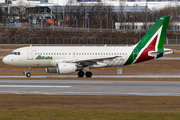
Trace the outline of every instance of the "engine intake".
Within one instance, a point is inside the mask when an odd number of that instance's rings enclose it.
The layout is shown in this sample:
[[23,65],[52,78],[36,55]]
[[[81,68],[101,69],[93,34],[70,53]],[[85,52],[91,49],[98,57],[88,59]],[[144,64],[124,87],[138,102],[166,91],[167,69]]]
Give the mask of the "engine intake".
[[76,72],[77,68],[77,67],[76,63],[59,63],[58,62],[57,66],[56,70],[57,68],[57,73],[60,74],[70,74]]

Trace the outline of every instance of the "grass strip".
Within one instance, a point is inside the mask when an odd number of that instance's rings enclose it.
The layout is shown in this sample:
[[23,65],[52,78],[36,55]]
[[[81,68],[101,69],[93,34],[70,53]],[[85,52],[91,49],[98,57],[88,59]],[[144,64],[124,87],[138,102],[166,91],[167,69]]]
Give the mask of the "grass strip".
[[34,120],[66,119],[71,120],[85,120],[83,119],[92,120],[108,120],[112,119],[117,120],[117,119],[130,120],[148,119],[153,120],[159,120],[180,119],[180,105],[179,100],[180,102],[180,97],[174,96],[169,97],[165,96],[157,97],[159,96],[115,96],[111,95],[107,96],[86,96],[76,95],[78,96],[72,95],[73,96],[65,95],[10,95],[6,94],[4,95],[0,95],[0,119],[4,120],[5,119],[9,120],[10,119],[17,120],[22,119],[20,120],[25,120],[29,119]]

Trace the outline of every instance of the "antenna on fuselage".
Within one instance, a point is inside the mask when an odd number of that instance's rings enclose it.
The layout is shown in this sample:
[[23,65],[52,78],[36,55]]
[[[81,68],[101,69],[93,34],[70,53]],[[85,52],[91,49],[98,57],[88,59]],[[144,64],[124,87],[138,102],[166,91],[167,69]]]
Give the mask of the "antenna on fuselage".
[[32,47],[32,44],[29,46]]
[[105,44],[104,46],[105,48],[107,44]]

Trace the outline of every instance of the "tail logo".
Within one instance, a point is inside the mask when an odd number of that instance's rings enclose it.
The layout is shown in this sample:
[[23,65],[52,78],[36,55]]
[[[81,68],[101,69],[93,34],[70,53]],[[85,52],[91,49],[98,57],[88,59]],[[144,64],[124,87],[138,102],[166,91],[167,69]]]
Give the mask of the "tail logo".
[[136,63],[152,59],[154,59],[154,57],[153,56],[149,56],[148,53],[150,51],[158,51],[158,46],[161,33],[162,29],[163,26],[161,26],[157,31],[151,38],[147,43],[141,50],[134,61],[132,62],[135,63]]

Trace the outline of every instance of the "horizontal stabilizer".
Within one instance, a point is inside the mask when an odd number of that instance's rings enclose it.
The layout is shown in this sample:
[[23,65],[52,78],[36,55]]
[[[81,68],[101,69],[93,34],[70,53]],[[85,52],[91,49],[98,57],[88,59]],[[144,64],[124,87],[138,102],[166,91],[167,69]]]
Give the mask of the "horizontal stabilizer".
[[175,53],[174,52],[174,51],[170,49],[166,49],[163,51],[149,51],[148,54],[150,56],[157,56],[159,54],[163,54],[163,56],[166,55]]

